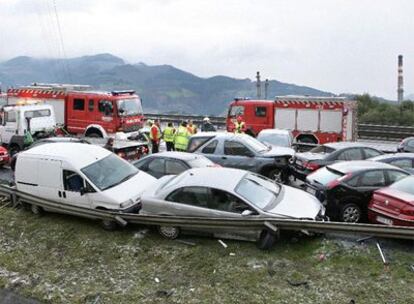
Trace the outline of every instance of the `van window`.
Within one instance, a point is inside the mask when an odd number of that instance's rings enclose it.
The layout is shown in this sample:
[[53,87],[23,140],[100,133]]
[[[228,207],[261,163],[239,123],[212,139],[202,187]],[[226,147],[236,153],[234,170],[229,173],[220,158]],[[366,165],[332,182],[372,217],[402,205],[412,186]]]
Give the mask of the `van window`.
[[85,107],[85,100],[83,99],[75,99],[77,98],[73,99],[73,110],[76,110],[83,111]]
[[91,113],[94,109],[94,100],[92,99],[90,99],[88,105],[88,109]]
[[63,177],[64,189],[68,191],[79,192],[80,192],[82,187],[84,187],[84,181],[82,177],[78,174],[75,172],[68,170],[63,170]]
[[113,105],[111,101],[105,100],[100,100],[98,105],[98,109],[100,113],[101,112],[106,116],[112,116],[113,110]]
[[51,116],[51,111],[48,109],[44,109],[42,110],[38,110],[28,111],[24,112],[24,117],[27,118],[34,118],[43,117],[47,117]]
[[5,121],[8,122],[16,122],[16,113],[12,111],[8,112],[5,112]]

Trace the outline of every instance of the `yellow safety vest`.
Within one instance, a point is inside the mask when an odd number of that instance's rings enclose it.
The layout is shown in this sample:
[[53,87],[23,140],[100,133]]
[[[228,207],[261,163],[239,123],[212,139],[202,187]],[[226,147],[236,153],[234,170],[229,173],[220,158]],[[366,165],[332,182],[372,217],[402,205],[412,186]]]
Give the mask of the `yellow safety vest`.
[[174,144],[175,149],[184,150],[184,152],[187,148],[189,140],[190,134],[186,127],[180,126],[178,129],[178,130],[175,135]]
[[164,130],[163,137],[164,141],[167,142],[173,142],[174,140],[175,131],[174,128],[170,127],[166,127]]
[[243,121],[239,123],[239,122],[236,121],[235,123],[235,127],[234,132],[237,133],[244,133],[244,131],[242,131],[244,127],[245,123]]

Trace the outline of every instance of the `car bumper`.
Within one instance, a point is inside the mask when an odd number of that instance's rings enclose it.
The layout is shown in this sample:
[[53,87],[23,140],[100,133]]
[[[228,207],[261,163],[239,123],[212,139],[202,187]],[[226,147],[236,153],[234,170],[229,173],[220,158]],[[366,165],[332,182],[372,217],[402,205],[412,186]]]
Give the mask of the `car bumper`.
[[308,170],[302,170],[296,167],[291,165],[290,167],[289,165],[289,171],[291,176],[292,176],[296,179],[298,179],[304,182],[306,181],[306,176],[312,172]]
[[368,208],[368,218],[369,222],[377,224],[390,225],[403,226],[407,226],[414,227],[414,216],[412,220],[408,219],[403,219],[380,212],[378,210],[370,208],[369,210]]
[[142,208],[142,203],[140,202],[127,208],[123,209],[115,210],[121,213],[131,213],[138,214]]

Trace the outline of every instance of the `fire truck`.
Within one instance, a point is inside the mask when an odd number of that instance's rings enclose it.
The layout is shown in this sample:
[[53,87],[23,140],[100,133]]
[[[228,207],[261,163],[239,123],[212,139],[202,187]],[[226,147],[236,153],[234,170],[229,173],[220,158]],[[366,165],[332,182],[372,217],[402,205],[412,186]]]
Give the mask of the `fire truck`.
[[8,105],[19,104],[27,102],[36,102],[48,104],[53,106],[57,123],[62,126],[68,133],[90,137],[107,137],[116,133],[116,138],[132,138],[138,134],[138,130],[143,126],[143,112],[140,97],[130,90],[105,92],[97,91],[92,91],[89,86],[81,85],[55,84],[47,84],[35,83],[30,86],[9,89],[7,92],[7,101]]
[[321,144],[329,142],[346,141],[353,141],[357,139],[357,102],[343,97],[319,97],[297,96],[279,96],[272,100],[255,100],[236,98],[230,105],[226,123],[228,132],[234,131],[235,121],[238,116],[241,116],[246,124],[247,129],[246,133],[254,136],[258,134],[261,130],[274,128],[291,130],[297,142],[313,144]]

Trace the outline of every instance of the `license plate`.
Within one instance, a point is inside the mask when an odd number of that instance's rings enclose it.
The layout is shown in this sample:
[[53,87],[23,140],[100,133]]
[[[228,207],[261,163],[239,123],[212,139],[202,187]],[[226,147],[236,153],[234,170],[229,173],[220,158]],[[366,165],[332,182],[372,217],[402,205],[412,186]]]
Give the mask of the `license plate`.
[[376,219],[378,222],[388,225],[392,225],[393,223],[394,222],[390,219],[379,216],[377,216]]
[[311,193],[309,194],[315,195],[316,194],[316,190],[314,188],[308,187],[306,188],[306,192]]

